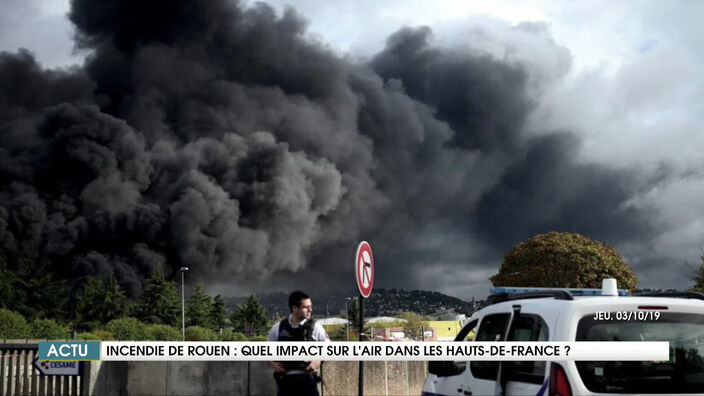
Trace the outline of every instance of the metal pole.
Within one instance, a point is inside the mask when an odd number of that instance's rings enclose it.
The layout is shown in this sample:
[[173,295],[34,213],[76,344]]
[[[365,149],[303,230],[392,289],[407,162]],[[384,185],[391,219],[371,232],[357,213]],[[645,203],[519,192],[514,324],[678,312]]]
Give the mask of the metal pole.
[[181,271],[182,277],[182,338],[184,342],[185,340],[185,271]]
[[346,313],[346,320],[347,318],[346,327],[347,341],[349,341],[349,324],[350,320],[349,315],[348,303],[349,297],[346,297],[345,299]]
[[[364,299],[360,293],[359,312],[359,341],[362,342],[363,326],[363,303]],[[358,392],[359,396],[363,396],[363,373],[364,375],[363,369],[364,363],[361,359],[359,362],[359,373],[358,388]]]
[[184,342],[185,340],[185,271],[188,271],[188,267],[181,267],[180,269],[182,276],[182,338]]

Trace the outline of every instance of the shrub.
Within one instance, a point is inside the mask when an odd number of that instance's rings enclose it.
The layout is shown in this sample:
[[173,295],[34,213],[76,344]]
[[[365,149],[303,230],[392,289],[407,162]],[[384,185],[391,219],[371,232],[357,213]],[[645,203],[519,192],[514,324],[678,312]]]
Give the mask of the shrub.
[[224,341],[247,341],[248,339],[243,333],[239,332],[234,332],[229,329],[225,329],[221,335],[221,340]]
[[31,337],[41,339],[65,339],[69,338],[69,332],[68,328],[57,323],[51,319],[35,319],[30,326]]
[[513,248],[504,258],[499,273],[490,278],[494,286],[582,288],[601,288],[602,278],[616,278],[619,288],[635,289],[637,278],[632,270],[623,260],[616,250],[602,242],[596,241],[579,234],[551,232],[550,233],[537,235]]
[[102,322],[98,320],[93,320],[95,321],[87,321],[81,324],[80,323],[80,327],[76,326],[77,331],[78,330],[94,330],[100,328],[102,324]]
[[138,341],[147,339],[147,332],[146,325],[135,318],[129,317],[123,318],[115,319],[107,323],[105,327],[106,330],[114,334],[114,337],[118,340],[125,340]]
[[9,339],[17,339],[28,338],[30,335],[30,329],[24,317],[20,314],[3,308],[4,309],[0,309],[0,338]]
[[101,340],[115,340],[115,336],[112,332],[98,329],[99,330],[94,330],[93,333],[94,334]]
[[89,341],[99,341],[105,339],[93,333],[85,332],[82,333],[78,333],[76,336],[77,341],[78,340]]
[[339,325],[327,325],[323,326],[325,329],[328,336],[331,340],[346,341],[347,333],[347,326],[343,324]]
[[219,337],[217,333],[213,330],[200,327],[196,326],[190,326],[185,329],[185,335],[187,341],[218,341]]
[[267,335],[257,335],[249,337],[249,341],[266,341],[268,337]]
[[155,324],[146,327],[147,337],[149,340],[160,341],[182,341],[182,332],[174,327],[166,325],[159,324]]

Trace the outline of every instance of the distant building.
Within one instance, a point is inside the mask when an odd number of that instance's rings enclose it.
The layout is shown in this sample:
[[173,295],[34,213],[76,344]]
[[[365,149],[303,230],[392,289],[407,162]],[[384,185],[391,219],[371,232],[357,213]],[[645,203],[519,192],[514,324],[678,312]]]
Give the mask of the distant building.
[[462,321],[466,319],[466,314],[457,314],[454,310],[450,309],[449,310],[445,310],[428,315],[431,318],[436,321]]
[[374,318],[365,319],[365,323],[368,325],[379,324],[395,322],[408,322],[404,319],[402,319],[391,317],[372,317]]
[[459,332],[462,328],[462,322],[457,320],[453,320],[449,321],[428,321],[427,325],[432,331],[432,336],[433,340],[442,341],[453,341]]
[[405,340],[405,333],[403,328],[399,327],[372,327],[371,329],[374,341],[396,341]]
[[349,323],[346,319],[334,317],[329,317],[331,318],[316,318],[315,321],[320,324],[324,326],[327,325],[343,325]]

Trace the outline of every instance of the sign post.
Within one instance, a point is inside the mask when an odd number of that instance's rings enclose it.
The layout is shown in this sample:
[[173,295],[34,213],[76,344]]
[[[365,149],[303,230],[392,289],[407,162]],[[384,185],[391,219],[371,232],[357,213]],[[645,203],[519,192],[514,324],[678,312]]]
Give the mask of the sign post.
[[[363,311],[364,301],[371,293],[374,280],[374,262],[371,247],[366,241],[361,241],[358,246],[355,257],[355,269],[357,285],[360,292],[359,317],[359,341],[362,341],[364,317]],[[359,370],[358,395],[363,396],[363,361],[359,361]]]

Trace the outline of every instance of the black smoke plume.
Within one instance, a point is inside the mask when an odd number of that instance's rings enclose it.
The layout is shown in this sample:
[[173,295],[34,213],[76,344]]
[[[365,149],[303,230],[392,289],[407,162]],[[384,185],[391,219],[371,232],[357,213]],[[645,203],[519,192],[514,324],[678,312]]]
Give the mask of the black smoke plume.
[[377,284],[389,287],[441,288],[452,272],[497,268],[503,251],[535,233],[553,230],[582,232],[613,244],[653,235],[645,213],[626,204],[643,185],[638,175],[574,161],[580,139],[568,133],[553,132],[537,138],[525,134],[525,123],[536,101],[530,94],[531,68],[481,52],[435,46],[429,28],[404,28],[390,37],[384,50],[365,63],[352,63],[333,54],[325,45],[306,39],[306,21],[291,8],[280,16],[268,5],[247,6],[225,0],[141,1],[73,0],[69,17],[76,27],[76,46],[90,53],[83,66],[62,70],[43,70],[29,51],[0,54],[0,255],[11,265],[17,258],[37,253],[49,259],[56,271],[71,277],[114,273],[134,296],[151,267],[161,263],[172,276],[180,266],[188,266],[202,282],[253,288],[263,279],[284,290],[309,281],[324,289],[351,285],[352,254],[359,239],[371,241],[377,254]]

